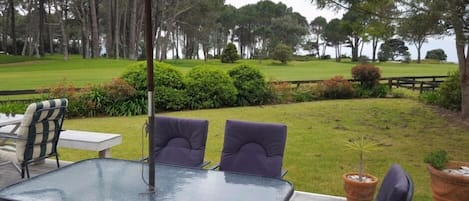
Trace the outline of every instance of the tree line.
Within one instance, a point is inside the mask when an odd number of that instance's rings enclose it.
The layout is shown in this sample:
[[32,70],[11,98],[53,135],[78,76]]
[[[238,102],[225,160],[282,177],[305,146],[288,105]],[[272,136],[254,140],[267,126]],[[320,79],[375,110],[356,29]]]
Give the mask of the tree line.
[[[121,58],[136,59],[144,56],[143,29],[144,22],[143,15],[143,4],[137,0],[9,0],[0,2],[0,49],[9,53],[17,55],[42,56],[46,53],[63,53],[66,60],[69,53],[81,54],[83,58],[92,58],[101,56],[104,51],[107,58]],[[224,0],[159,0],[153,2],[153,21],[154,49],[157,59],[164,60],[168,54],[176,58],[182,58],[193,59],[200,58],[199,51],[203,53],[203,57],[207,58],[220,56],[223,48],[230,42],[238,42],[241,56],[245,58],[262,57],[268,57],[275,46],[280,43],[293,47],[299,47],[304,38],[308,33],[308,23],[306,18],[295,12],[284,4],[265,1],[247,5],[238,9],[230,5],[226,5]]]

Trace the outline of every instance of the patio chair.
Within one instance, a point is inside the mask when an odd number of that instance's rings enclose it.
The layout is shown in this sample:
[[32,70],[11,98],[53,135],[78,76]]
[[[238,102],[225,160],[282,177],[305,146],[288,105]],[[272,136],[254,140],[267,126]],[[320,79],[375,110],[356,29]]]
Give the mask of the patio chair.
[[397,164],[393,164],[389,170],[384,178],[378,193],[376,201],[411,201],[413,196],[413,184],[412,180],[408,174],[403,170],[401,166]]
[[226,120],[225,133],[223,149],[219,166],[219,170],[237,172],[275,178],[282,178],[287,172],[282,170],[283,156],[285,148],[287,129],[286,125],[281,124],[261,123],[250,122],[231,120]]
[[55,156],[58,168],[60,167],[57,149],[57,145],[68,103],[68,99],[54,99],[30,104],[27,108],[16,135],[12,135],[11,133],[0,133],[0,138],[7,138],[14,141],[14,143],[8,143],[0,147],[0,160],[7,160],[1,165],[13,164],[21,174],[22,178],[24,178],[26,173],[27,178],[30,177],[28,165],[32,163],[39,162],[49,157]]
[[203,120],[160,116],[156,116],[154,121],[155,131],[154,139],[155,141],[155,162],[190,167],[202,167],[209,163],[204,161],[204,156],[208,130],[208,120]]

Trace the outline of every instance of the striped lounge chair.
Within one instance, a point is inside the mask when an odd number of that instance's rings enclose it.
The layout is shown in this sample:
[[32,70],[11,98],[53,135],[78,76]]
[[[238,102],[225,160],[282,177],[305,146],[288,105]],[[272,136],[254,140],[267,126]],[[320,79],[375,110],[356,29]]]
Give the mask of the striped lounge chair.
[[7,161],[0,164],[2,165],[12,163],[21,174],[22,178],[25,178],[25,172],[28,179],[30,176],[28,166],[29,164],[43,160],[49,157],[55,156],[57,164],[57,167],[60,167],[57,151],[57,145],[68,103],[68,99],[54,99],[30,104],[25,112],[24,117],[15,136],[10,135],[9,137],[5,134],[1,134],[0,137],[6,137],[10,139],[10,142],[0,146],[0,161]]

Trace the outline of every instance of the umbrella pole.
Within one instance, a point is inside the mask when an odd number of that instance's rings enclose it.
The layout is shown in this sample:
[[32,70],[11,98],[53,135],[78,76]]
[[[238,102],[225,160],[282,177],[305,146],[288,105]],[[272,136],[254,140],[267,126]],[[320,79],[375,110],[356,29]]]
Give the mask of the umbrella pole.
[[148,111],[149,133],[149,161],[148,159],[149,167],[149,191],[154,193],[155,189],[155,171],[154,142],[154,116],[155,118],[154,111],[154,93],[153,64],[153,45],[152,22],[152,11],[151,0],[145,0],[145,38],[146,48],[147,74],[147,79],[148,85],[147,83],[148,97]]

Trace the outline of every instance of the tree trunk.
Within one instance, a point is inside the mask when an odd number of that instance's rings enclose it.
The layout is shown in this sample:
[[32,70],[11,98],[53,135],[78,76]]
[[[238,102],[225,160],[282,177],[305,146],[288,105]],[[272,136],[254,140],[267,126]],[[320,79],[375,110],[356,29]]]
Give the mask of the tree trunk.
[[136,51],[136,43],[137,43],[136,39],[137,29],[136,31],[137,19],[137,0],[129,0],[130,19],[129,26],[129,40],[128,44],[129,50],[128,49],[129,59],[135,60],[136,58],[137,60]]
[[44,50],[45,43],[44,32],[45,12],[44,3],[45,5],[45,0],[39,0],[39,24],[38,22],[39,28],[38,37],[39,53],[40,57],[44,57],[45,55],[45,48]]
[[417,49],[417,63],[420,64],[421,62],[421,50],[422,44],[421,43],[416,45]]
[[379,42],[378,38],[374,37],[373,36],[372,43],[372,61],[375,62],[376,60],[376,52],[378,44],[378,40]]
[[11,29],[12,45],[12,53],[13,55],[17,55],[17,50],[16,37],[16,33],[15,26],[16,28],[15,17],[15,10],[14,5],[15,7],[14,0],[9,0],[10,10],[10,25]]
[[114,37],[113,30],[113,21],[114,17],[113,14],[114,10],[113,3],[115,0],[106,0],[105,2],[105,6],[107,9],[107,16],[106,14],[107,20],[106,18],[107,21],[106,26],[107,24],[106,30],[107,28],[106,35],[106,57],[109,58],[114,58],[114,44],[113,35]]
[[[454,32],[456,36],[456,47],[458,59],[460,75],[461,87],[461,114],[462,118],[467,119],[469,118],[469,44],[465,35],[464,30],[464,21],[461,21],[462,17],[457,14],[457,6],[453,5],[454,7],[451,12],[453,12],[453,16],[452,16],[451,20],[454,27]],[[460,14],[463,15],[465,14]]]
[[[54,53],[53,40],[53,35],[52,26],[49,24],[48,25],[48,31],[49,47],[49,53],[53,54]],[[48,0],[48,16],[52,16],[51,13],[51,9],[52,5],[51,1],[53,0]],[[47,22],[49,23],[49,21],[46,17]]]
[[100,52],[98,51],[100,50],[99,43],[99,38],[98,23],[97,12],[96,1],[94,0],[89,0],[90,8],[91,28],[91,35],[92,57],[95,58],[99,57]]
[[[65,13],[68,8],[67,7],[66,2],[64,3],[63,1],[59,0],[59,1],[55,3],[55,9],[58,14],[58,20],[60,27],[62,38],[62,47],[64,56],[64,60],[67,61],[69,57],[68,46],[68,37],[66,33],[65,26],[66,19],[66,15]],[[58,7],[58,2],[62,2],[60,4],[60,10]]]
[[360,42],[360,38],[358,37],[354,37],[351,45],[352,51],[352,61],[358,61],[358,53]]
[[119,4],[119,0],[116,0],[115,3],[114,8],[115,6],[115,27],[114,34],[115,34],[114,38],[115,42],[114,41],[115,49],[115,58],[118,59],[119,59],[119,47],[120,29],[120,14],[119,10],[120,10]]

